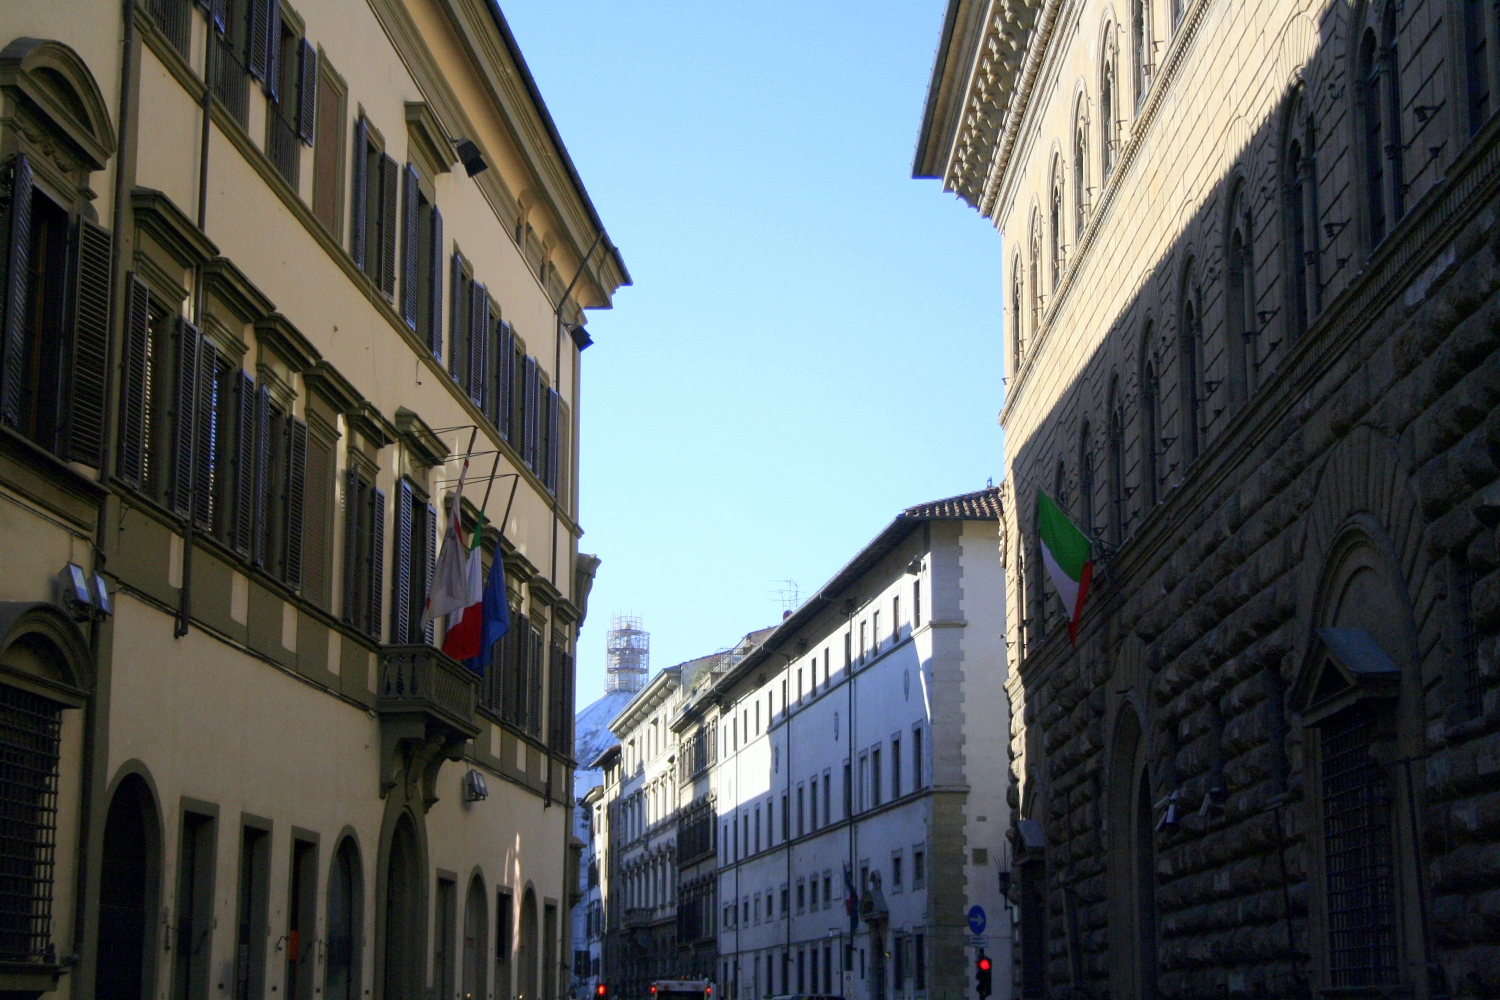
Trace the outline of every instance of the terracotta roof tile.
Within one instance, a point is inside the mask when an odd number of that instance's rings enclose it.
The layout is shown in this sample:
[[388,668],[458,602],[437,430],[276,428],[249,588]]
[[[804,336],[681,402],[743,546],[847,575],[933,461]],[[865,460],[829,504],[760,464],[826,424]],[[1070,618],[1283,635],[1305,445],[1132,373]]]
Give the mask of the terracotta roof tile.
[[935,520],[940,519],[999,520],[1001,507],[999,486],[925,503],[904,509],[899,519],[914,519]]

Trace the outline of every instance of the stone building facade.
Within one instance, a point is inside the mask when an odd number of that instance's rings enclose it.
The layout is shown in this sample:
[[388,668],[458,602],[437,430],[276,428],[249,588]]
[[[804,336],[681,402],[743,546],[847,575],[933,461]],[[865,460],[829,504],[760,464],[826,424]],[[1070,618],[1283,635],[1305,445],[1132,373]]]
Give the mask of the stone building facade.
[[[0,991],[11,997],[345,1000],[557,998],[568,986],[567,912],[577,885],[570,825],[574,646],[595,561],[578,553],[577,452],[583,317],[628,281],[498,6],[479,0],[131,0],[118,4],[16,0],[0,5],[0,682],[4,879],[0,881]],[[480,534],[485,562],[502,561],[513,627],[482,676],[441,654],[442,623],[421,623],[434,554],[470,442],[477,457],[457,516]],[[483,476],[506,476],[487,496]]]
[[[950,0],[913,174],[937,179],[996,224],[1003,252],[1008,636],[1019,667],[1011,674],[1011,895],[1020,907],[1018,982],[1020,996],[1401,995],[1487,997],[1500,993],[1500,935],[1489,915],[1500,900],[1500,689],[1500,548],[1500,259],[1500,130],[1496,23],[1491,5],[1443,0],[1114,0]],[[1095,541],[1095,586],[1072,647],[1041,562],[1034,523],[1037,490],[1046,490]]]

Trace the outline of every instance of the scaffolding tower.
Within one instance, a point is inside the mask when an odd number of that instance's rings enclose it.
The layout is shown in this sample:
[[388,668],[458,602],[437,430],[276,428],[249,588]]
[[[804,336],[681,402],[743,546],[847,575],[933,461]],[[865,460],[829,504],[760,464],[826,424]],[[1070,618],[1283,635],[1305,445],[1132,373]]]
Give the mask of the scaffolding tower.
[[607,669],[606,692],[622,691],[632,693],[642,690],[646,683],[649,671],[649,633],[643,629],[640,616],[615,615],[607,635]]

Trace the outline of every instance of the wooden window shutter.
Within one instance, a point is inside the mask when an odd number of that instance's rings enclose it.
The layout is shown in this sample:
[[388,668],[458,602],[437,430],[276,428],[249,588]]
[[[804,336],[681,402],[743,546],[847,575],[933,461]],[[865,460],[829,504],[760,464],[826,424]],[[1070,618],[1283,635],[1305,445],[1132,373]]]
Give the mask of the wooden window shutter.
[[[426,601],[431,592],[434,577],[437,552],[437,543],[436,530],[438,521],[435,507],[428,503],[425,508],[425,517],[421,525],[421,534],[425,555],[421,593],[414,602],[414,620],[419,620],[419,613],[425,610]],[[430,621],[423,628],[423,641],[431,645],[435,640],[435,623]]]
[[255,80],[262,80],[266,78],[268,56],[268,30],[271,13],[271,6],[280,0],[249,0],[248,34],[247,45],[247,67],[250,74]]
[[537,364],[534,358],[528,355],[524,361],[522,423],[522,458],[527,467],[536,472],[537,466],[537,390],[539,385]]
[[180,317],[177,323],[173,401],[174,411],[171,440],[172,457],[170,507],[179,517],[188,518],[192,513],[192,504],[196,423],[194,417],[197,392],[198,359],[201,336],[197,328]]
[[526,728],[527,732],[539,738],[541,734],[542,714],[543,654],[544,647],[542,633],[533,626],[530,630],[530,645],[528,662],[527,715]]
[[254,493],[251,535],[251,560],[253,565],[264,566],[267,560],[268,524],[271,515],[270,504],[271,473],[270,462],[272,443],[270,439],[271,411],[269,392],[265,387],[259,387],[255,395],[254,430]]
[[368,189],[368,123],[362,115],[355,124],[351,181],[350,252],[356,266],[363,270],[365,266],[367,247],[367,229],[366,220]]
[[126,294],[122,357],[121,361],[120,422],[116,472],[123,481],[135,488],[142,488],[144,477],[145,402],[149,367],[150,327],[149,288],[133,271],[126,277]]
[[280,104],[281,60],[281,32],[282,22],[280,0],[268,0],[269,14],[266,35],[266,59],[265,92],[273,104]]
[[501,322],[499,326],[498,343],[496,353],[495,401],[496,425],[502,437],[508,441],[512,440],[512,407],[514,335],[509,323]]
[[23,320],[27,304],[31,234],[32,197],[34,185],[33,171],[25,154],[18,153],[11,163],[10,197],[7,212],[4,283],[3,327],[0,331],[0,422],[13,427],[20,423],[23,382],[24,340]]
[[430,273],[431,287],[425,292],[430,296],[429,305],[430,329],[428,335],[429,346],[436,358],[440,361],[442,356],[442,341],[443,289],[442,285],[444,252],[443,225],[442,214],[434,204],[431,209],[431,250]]
[[229,0],[210,0],[210,16],[214,29],[218,34],[222,35],[227,31]]
[[358,603],[360,567],[363,544],[360,534],[362,499],[361,481],[357,470],[351,468],[346,472],[342,618],[345,622],[354,625],[359,626]]
[[214,525],[214,495],[216,454],[218,379],[219,357],[217,349],[207,338],[201,338],[199,344],[195,410],[197,416],[193,459],[194,477],[192,512],[195,527],[200,532],[211,533]]
[[503,718],[524,729],[525,721],[525,687],[530,651],[529,633],[530,629],[529,618],[523,614],[516,616],[507,638],[509,645],[509,655],[507,659],[508,675],[505,688],[506,702],[502,710]]
[[293,591],[301,588],[303,574],[304,533],[307,487],[307,464],[308,428],[306,423],[294,417],[288,417],[288,436],[286,486],[284,581]]
[[485,351],[489,311],[486,287],[482,282],[474,281],[469,286],[470,315],[469,313],[467,391],[470,398],[482,411],[484,403]]
[[397,213],[398,170],[395,161],[389,155],[381,155],[381,248],[380,287],[386,295],[394,296],[396,284]]
[[408,327],[413,331],[417,330],[419,308],[418,268],[419,189],[417,172],[409,162],[402,171],[402,265],[401,294],[402,315]]
[[370,491],[371,513],[368,590],[369,606],[366,616],[366,631],[373,639],[380,639],[380,633],[384,562],[383,551],[385,525],[384,520],[386,501],[384,492],[373,487]]
[[463,365],[466,359],[465,329],[467,324],[466,308],[467,304],[462,255],[456,252],[451,257],[451,312],[452,316],[449,367],[454,379],[463,385]]
[[317,49],[304,38],[299,41],[298,92],[297,126],[299,138],[304,145],[310,146],[314,144],[319,76],[319,59]]
[[328,581],[329,525],[330,500],[335,485],[332,474],[333,466],[332,450],[328,443],[314,436],[310,436],[307,444],[305,514],[303,530],[302,592],[305,597],[324,609],[329,607]]
[[410,617],[413,534],[413,492],[410,483],[403,479],[397,482],[393,525],[391,622],[389,640],[393,644],[405,644],[412,640],[409,633]]
[[555,495],[558,491],[560,448],[560,396],[556,390],[550,388],[547,393],[547,439],[545,484],[547,489]]
[[112,238],[109,231],[80,218],[75,236],[74,291],[71,338],[67,375],[65,430],[63,438],[63,457],[95,467],[102,465],[103,440],[107,384],[106,362],[110,297],[110,277]]
[[235,406],[234,501],[232,547],[243,556],[250,556],[255,518],[255,434],[257,410],[257,390],[253,379],[242,371],[238,371]]

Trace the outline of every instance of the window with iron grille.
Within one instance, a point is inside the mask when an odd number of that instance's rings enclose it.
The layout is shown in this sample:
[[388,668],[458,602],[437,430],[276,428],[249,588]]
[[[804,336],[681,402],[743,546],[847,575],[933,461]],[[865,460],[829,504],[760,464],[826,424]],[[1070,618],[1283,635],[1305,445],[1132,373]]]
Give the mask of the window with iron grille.
[[50,907],[54,862],[61,705],[15,687],[0,684],[0,961],[35,961],[43,958],[50,947]]
[[1371,986],[1392,981],[1397,977],[1396,925],[1394,895],[1392,798],[1385,770],[1368,753],[1378,734],[1383,705],[1369,700],[1342,711],[1327,722],[1322,731],[1322,796],[1331,983],[1334,988]]

